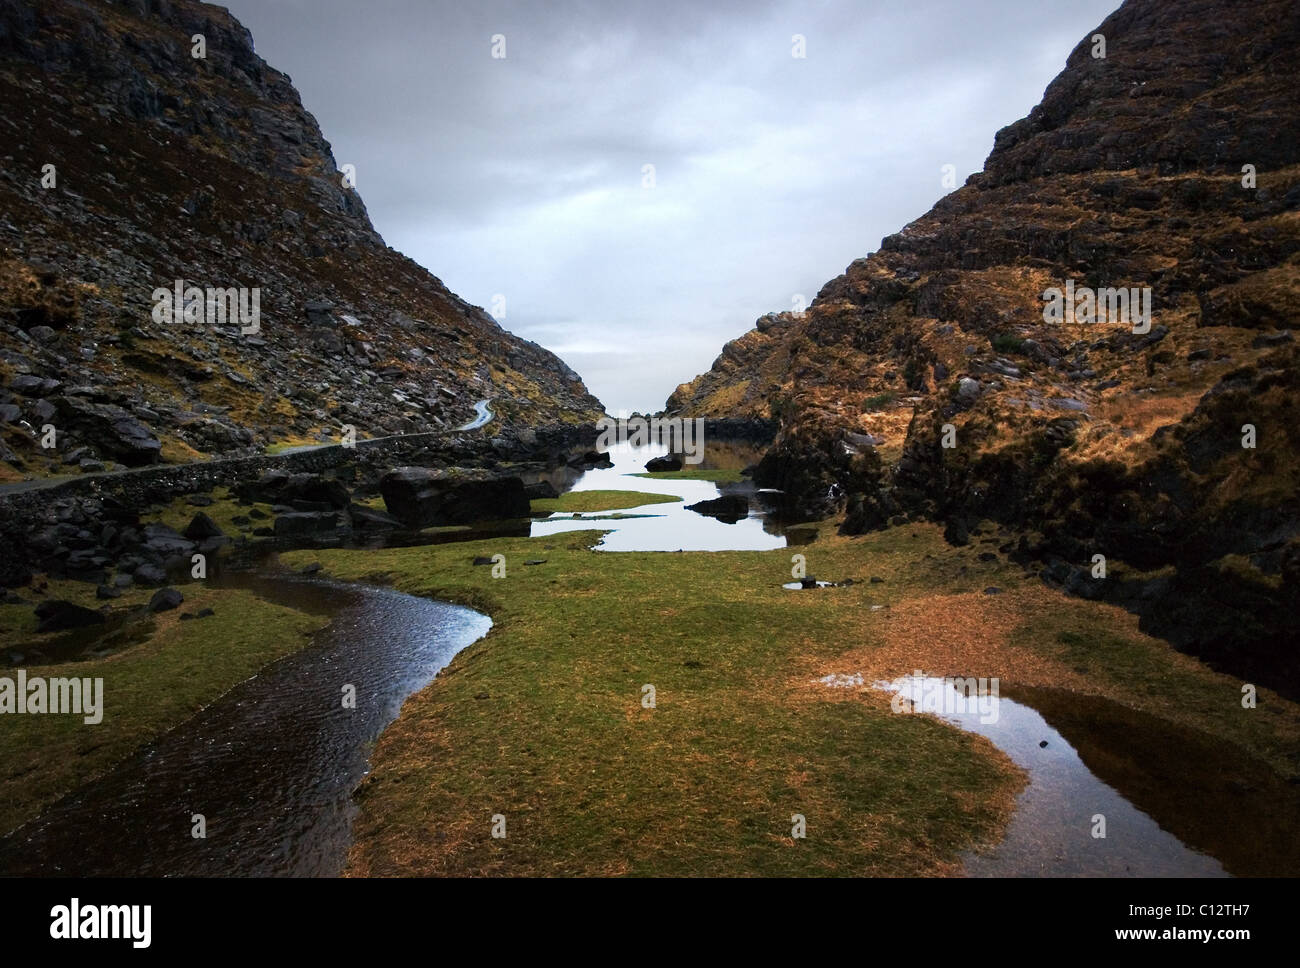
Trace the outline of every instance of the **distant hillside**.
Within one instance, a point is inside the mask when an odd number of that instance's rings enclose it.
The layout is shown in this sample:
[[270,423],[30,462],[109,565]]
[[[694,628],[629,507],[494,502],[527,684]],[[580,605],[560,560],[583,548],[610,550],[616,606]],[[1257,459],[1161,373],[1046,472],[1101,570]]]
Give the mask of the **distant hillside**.
[[[1047,576],[1082,595],[1108,597],[1141,611],[1147,628],[1245,675],[1256,672],[1293,693],[1300,689],[1300,660],[1290,628],[1300,602],[1300,384],[1292,328],[1300,319],[1300,10],[1293,0],[1129,0],[1095,30],[1105,38],[1105,57],[1095,57],[1091,33],[1079,43],[1030,116],[1000,131],[983,171],[823,288],[803,318],[770,317],[727,347],[709,372],[680,387],[667,404],[677,414],[779,416],[783,427],[758,479],[789,492],[798,517],[845,512],[850,533],[922,516],[946,521],[956,542],[984,519],[1024,532],[1018,552],[1048,561]],[[1150,288],[1151,326],[1045,322],[1044,292],[1068,286]],[[1093,555],[1106,556],[1107,578],[1093,578]]]
[[[428,272],[383,243],[289,79],[255,55],[250,33],[222,8],[184,0],[0,0],[0,478],[256,450],[274,441],[310,441],[352,424],[360,437],[451,428],[472,417],[474,402],[488,397],[501,422],[518,426],[594,421],[603,409],[572,370],[550,352],[503,331],[488,314],[456,297]],[[153,293],[178,281],[203,289],[259,289],[260,332],[244,334],[235,320],[163,321],[155,320]],[[45,425],[56,427],[57,450],[40,447]],[[195,34],[203,35],[206,57],[193,57]]]

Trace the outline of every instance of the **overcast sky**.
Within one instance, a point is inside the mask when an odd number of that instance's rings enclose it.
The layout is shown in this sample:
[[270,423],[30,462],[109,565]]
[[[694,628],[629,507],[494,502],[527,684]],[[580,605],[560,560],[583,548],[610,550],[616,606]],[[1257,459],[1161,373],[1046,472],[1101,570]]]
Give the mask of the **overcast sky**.
[[[504,296],[503,326],[560,354],[610,410],[658,410],[674,387],[708,368],[725,342],[748,330],[758,316],[805,299],[943,196],[942,166],[955,165],[958,184],[983,165],[997,129],[1028,114],[1073,47],[1118,5],[1118,0],[588,0],[474,0],[230,0],[226,5],[252,31],[258,54],[290,76],[332,146],[337,164],[352,163],[372,221],[387,243],[424,265],[460,296],[489,310]],[[503,35],[505,58],[493,56],[493,35]],[[792,56],[796,33],[805,39],[805,57]],[[645,165],[653,165],[654,187],[645,187]]]

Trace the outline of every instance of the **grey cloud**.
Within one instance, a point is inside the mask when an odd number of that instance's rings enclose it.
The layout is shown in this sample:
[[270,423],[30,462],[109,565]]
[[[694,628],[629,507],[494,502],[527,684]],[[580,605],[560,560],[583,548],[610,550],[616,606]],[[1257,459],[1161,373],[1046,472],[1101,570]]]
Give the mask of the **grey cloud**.
[[[709,366],[724,342],[744,332],[762,312],[789,308],[796,292],[810,299],[825,282],[930,206],[941,195],[940,166],[955,164],[960,179],[981,166],[998,128],[1028,113],[1075,44],[1111,12],[1114,0],[911,0],[905,3],[820,2],[451,3],[408,0],[228,0],[228,7],[252,30],[260,54],[290,75],[343,163],[356,164],[359,188],[380,234],[473,303],[487,306],[498,292],[507,296],[505,327],[558,351],[611,409],[657,409],[674,387]],[[506,60],[490,58],[491,35],[506,35]],[[807,37],[807,59],[791,58],[791,34]],[[642,189],[642,165],[654,164],[657,187]]]

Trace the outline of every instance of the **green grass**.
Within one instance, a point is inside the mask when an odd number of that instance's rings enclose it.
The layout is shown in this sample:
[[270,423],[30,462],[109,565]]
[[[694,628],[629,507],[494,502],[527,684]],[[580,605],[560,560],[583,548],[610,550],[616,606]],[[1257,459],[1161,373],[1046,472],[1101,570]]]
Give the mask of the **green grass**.
[[268,456],[276,456],[297,447],[310,446],[317,446],[332,441],[322,441],[314,438],[300,437],[271,443],[265,446],[264,453]]
[[990,341],[993,348],[999,352],[1004,353],[1017,353],[1021,352],[1024,342],[1023,338],[1013,333],[1000,333],[993,336]]
[[677,480],[708,481],[718,483],[735,483],[745,480],[740,468],[714,469],[684,468],[678,471],[643,472],[629,475],[635,477],[665,480]]
[[[193,506],[188,503],[188,496],[177,497],[168,505],[153,508],[141,514],[143,523],[160,522],[181,533],[196,514],[202,512],[209,516],[222,530],[225,534],[233,538],[243,533],[251,534],[255,527],[271,525],[274,517],[269,503],[258,503],[251,505],[240,504],[231,497],[227,488],[221,487],[210,492],[215,502],[211,505],[204,507]],[[233,518],[241,516],[246,518],[254,507],[264,514],[263,518],[250,518],[249,523],[241,525],[234,523]]]
[[651,504],[681,502],[681,498],[674,495],[629,491],[606,490],[569,491],[556,498],[544,499],[534,499],[531,503],[532,512],[539,513],[588,512],[623,509]]
[[[894,675],[920,667],[934,674],[1002,674],[1005,684],[1075,686],[1198,728],[1223,747],[1268,756],[1294,747],[1300,728],[1296,707],[1269,693],[1263,703],[1273,711],[1247,726],[1210,703],[1236,693],[1237,683],[1137,632],[1135,618],[1122,610],[1060,595],[1004,560],[980,564],[977,547],[951,548],[931,526],[909,526],[851,540],[822,525],[817,543],[802,547],[811,574],[858,584],[806,593],[781,589],[790,576],[791,552],[592,553],[599,531],[380,551],[326,549],[283,556],[292,567],[318,559],[336,578],[386,581],[407,592],[471,604],[495,619],[490,635],[461,652],[431,686],[409,699],[374,751],[349,864],[352,875],[426,874],[907,875],[956,872],[961,851],[996,839],[1023,781],[1020,772],[989,743],[927,717],[893,715],[882,693],[826,689],[813,683],[821,674],[867,669],[902,638],[907,653],[891,660]],[[1082,678],[1071,670],[1088,642],[1062,641],[1054,632],[1076,625],[1093,629],[1101,643]],[[945,655],[939,624],[988,666]],[[475,555],[505,554],[507,577],[471,565]],[[807,817],[808,839],[790,838],[792,813]],[[490,837],[490,817],[507,816],[507,839]],[[645,683],[656,687],[656,709],[640,705]],[[980,594],[991,583],[1005,589],[999,597]],[[519,567],[527,558],[544,558],[544,566]]]
[[[193,585],[181,586],[187,599],[180,609],[143,619],[147,640],[120,653],[95,660],[25,667],[29,677],[103,677],[103,721],[93,725],[74,715],[5,715],[0,722],[0,834],[9,831],[37,815],[42,808],[102,773],[159,734],[180,723],[273,660],[306,645],[308,635],[325,620],[267,602],[244,590],[219,590]],[[212,606],[215,616],[181,622],[178,613]],[[0,676],[13,677],[15,670],[0,668]]]
[[885,392],[875,395],[869,397],[864,400],[862,406],[864,412],[878,410],[896,401],[898,394],[894,391],[885,391]]
[[[824,702],[802,696],[809,658],[829,659],[842,649],[835,611],[813,597],[785,592],[790,557],[780,552],[702,554],[592,553],[598,531],[531,539],[508,539],[376,552],[329,550],[283,556],[289,566],[319,559],[331,574],[348,579],[388,579],[404,590],[468,603],[493,615],[491,635],[463,652],[431,687],[409,700],[375,752],[373,779],[363,786],[353,872],[375,874],[917,874],[946,868],[960,850],[996,832],[1020,783],[1018,772],[986,742],[922,717],[896,717],[885,701]],[[475,555],[505,554],[508,577],[498,580],[470,563]],[[489,817],[505,813],[509,835],[503,843],[489,837]],[[791,839],[791,817],[798,812],[808,818],[808,839]],[[859,609],[868,591],[843,588],[844,604]],[[642,685],[657,688],[657,708],[641,707]],[[546,558],[543,567],[508,567],[529,557]]]

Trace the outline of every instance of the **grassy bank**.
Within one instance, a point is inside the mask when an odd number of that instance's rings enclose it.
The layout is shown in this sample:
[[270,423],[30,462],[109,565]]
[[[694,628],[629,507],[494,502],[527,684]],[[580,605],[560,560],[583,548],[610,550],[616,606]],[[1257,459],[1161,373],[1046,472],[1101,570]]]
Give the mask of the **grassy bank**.
[[[928,718],[893,714],[883,694],[866,687],[835,690],[816,681],[829,674],[862,674],[865,682],[920,670],[936,675],[1000,676],[1004,682],[1097,694],[1194,731],[1284,775],[1300,734],[1296,707],[1266,692],[1253,714],[1240,710],[1240,684],[1138,632],[1135,617],[1112,607],[1060,596],[1006,561],[979,562],[981,547],[951,548],[935,529],[922,525],[847,540],[822,527],[817,543],[798,548],[819,578],[857,580],[851,587],[787,592],[791,550],[761,553],[599,553],[588,550],[596,532],[373,552],[335,550],[287,555],[290,564],[319,559],[336,577],[388,580],[403,590],[472,604],[490,613],[496,624],[487,638],[463,652],[429,688],[411,698],[375,750],[372,775],[358,793],[362,809],[350,862],[353,874],[927,874],[955,872],[960,850],[996,839],[1024,778],[993,746]],[[510,569],[502,580],[470,564],[474,555],[495,553],[512,561],[545,556],[546,566]],[[1081,660],[1073,636],[1083,629],[1101,644],[1090,660]],[[791,838],[792,814],[807,818],[807,839]],[[506,817],[507,838],[491,838],[491,817]],[[655,709],[641,705],[645,684],[655,686]]]
[[[432,686],[411,699],[379,744],[359,799],[363,810],[350,863],[354,874],[918,874],[954,872],[961,849],[995,840],[1023,778],[988,744],[924,717],[894,715],[878,691],[828,688],[815,681],[831,673],[863,674],[864,681],[922,670],[935,675],[999,675],[1004,681],[1103,695],[1206,736],[1283,772],[1300,730],[1296,707],[1266,693],[1255,716],[1238,715],[1241,685],[1139,633],[1135,618],[1120,610],[1058,595],[1004,561],[979,562],[978,547],[951,549],[931,527],[909,527],[856,539],[837,538],[824,527],[816,544],[799,548],[819,578],[859,580],[851,587],[792,593],[779,587],[789,576],[790,552],[698,554],[598,553],[588,550],[595,533],[375,552],[313,551],[331,573],[346,578],[382,578],[410,592],[464,601],[488,611],[497,623],[488,637],[459,656]],[[510,561],[538,555],[548,563],[497,579],[470,564],[473,555],[501,552]],[[1082,628],[1102,642],[1091,663],[1080,661],[1072,636]],[[807,817],[807,839],[791,839],[791,814]],[[491,838],[491,817],[505,815],[507,838]],[[643,685],[655,685],[656,708],[641,705]]]
[[587,491],[569,491],[555,498],[535,499],[531,502],[531,508],[534,513],[592,512],[630,508],[650,504],[681,502],[682,498],[673,495],[644,492],[608,490],[591,490]]
[[[154,737],[180,723],[276,658],[300,648],[324,620],[267,602],[246,591],[213,589],[194,584],[180,586],[187,600],[179,609],[144,618],[131,634],[141,640],[117,654],[98,659],[41,666],[24,666],[29,677],[103,677],[103,722],[92,725],[73,715],[0,715],[0,834],[9,832],[69,791],[95,778]],[[35,636],[30,606],[4,606],[3,637],[10,645],[38,644],[49,636]],[[76,599],[94,586],[72,582],[51,584],[50,596]],[[213,608],[214,616],[181,622],[180,612]],[[0,676],[15,677],[16,669],[0,668]],[[132,595],[146,599],[151,592],[137,590]]]
[[717,483],[736,483],[745,479],[740,468],[717,468],[705,469],[688,467],[677,471],[662,471],[637,473],[628,476],[652,479],[665,480],[682,480],[703,481]]

